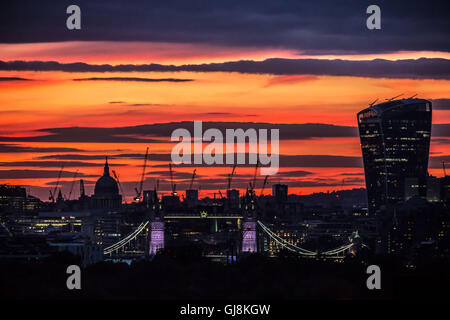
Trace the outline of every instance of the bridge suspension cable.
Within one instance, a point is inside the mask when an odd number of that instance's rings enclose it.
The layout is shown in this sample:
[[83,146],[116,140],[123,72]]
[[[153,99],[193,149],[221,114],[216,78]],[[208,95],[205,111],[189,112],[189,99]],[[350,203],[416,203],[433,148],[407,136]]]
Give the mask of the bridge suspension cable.
[[135,239],[139,233],[143,231],[146,227],[148,225],[149,221],[145,221],[147,222],[142,222],[134,231],[124,238],[110,246],[106,247],[103,252],[105,255],[117,250],[123,247],[131,241]]
[[309,256],[311,257],[320,255],[331,256],[337,255],[349,249],[356,244],[352,242],[337,248],[319,253],[320,252],[314,252],[294,245],[289,243],[285,240],[277,235],[273,232],[266,226],[260,221],[258,221],[258,224],[265,233],[267,234],[279,244],[289,250],[305,256]]
[[[301,255],[306,256],[313,257],[321,255],[326,256],[333,256],[348,250],[356,244],[352,242],[348,244],[326,251],[320,252],[316,252],[305,249],[297,246],[288,242],[284,239],[277,235],[260,221],[257,221],[257,223],[265,233],[277,243],[283,247],[291,251]],[[141,223],[136,229],[124,238],[113,244],[105,248],[103,252],[105,255],[111,253],[120,249],[136,238],[138,234],[139,234],[146,228],[150,221],[146,221]]]

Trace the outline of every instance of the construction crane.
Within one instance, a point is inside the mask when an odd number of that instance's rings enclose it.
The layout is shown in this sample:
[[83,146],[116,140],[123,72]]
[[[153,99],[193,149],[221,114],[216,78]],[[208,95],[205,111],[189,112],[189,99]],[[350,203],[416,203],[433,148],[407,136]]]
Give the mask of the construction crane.
[[139,189],[137,188],[135,188],[136,194],[136,196],[134,200],[140,202],[142,199],[143,184],[144,182],[145,174],[147,163],[148,157],[149,147],[147,147],[144,159],[144,163],[142,172],[139,184]]
[[52,200],[50,201],[55,202],[55,197],[57,189],[59,185],[60,177],[61,179],[62,172],[64,168],[64,165],[62,165],[58,174],[58,175],[55,187],[53,191],[51,189],[50,192],[50,196],[49,200]]
[[172,194],[174,197],[176,194],[176,184],[174,184],[173,179],[173,172],[171,163],[169,163],[170,179]]
[[156,181],[155,190],[156,194],[157,193],[159,189],[159,185],[160,181],[158,178]]
[[260,193],[260,197],[264,195],[263,194],[265,187],[267,183],[268,177],[270,176],[266,175],[264,180],[262,188]]
[[235,173],[236,165],[237,164],[234,164],[231,174],[228,175],[228,181],[227,190],[230,190],[231,186],[231,182],[234,174]]
[[121,193],[123,198],[125,199],[125,195],[121,184],[119,178],[120,177],[116,174],[115,170],[112,170],[113,175],[117,182],[119,186],[120,190]]
[[443,161],[442,161],[443,170],[444,176],[444,177],[448,176],[446,174],[445,162]]
[[220,194],[221,199],[224,199],[224,197],[221,191],[222,190],[218,190],[219,196]]
[[71,185],[69,194],[67,199],[70,200],[76,180],[76,178],[78,174],[79,170],[76,170],[75,174],[74,175],[73,180]]
[[193,183],[196,176],[196,169],[194,169],[190,183],[188,190],[192,190]]
[[419,94],[414,94],[414,95],[406,99],[411,99],[417,96]]
[[250,187],[250,190],[253,195],[255,188],[256,184],[256,180],[257,172],[259,166],[259,162],[257,161],[255,168],[255,169],[252,182],[249,183]]

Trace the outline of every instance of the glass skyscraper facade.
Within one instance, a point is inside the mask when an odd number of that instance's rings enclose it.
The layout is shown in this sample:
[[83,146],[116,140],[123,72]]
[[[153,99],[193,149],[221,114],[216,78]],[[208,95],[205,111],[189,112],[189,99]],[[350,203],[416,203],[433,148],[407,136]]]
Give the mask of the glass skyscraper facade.
[[422,197],[426,197],[426,187],[432,116],[432,105],[430,101],[419,99],[399,99],[401,100],[390,101],[371,106],[359,112],[357,116],[364,166],[369,210],[369,214],[376,214],[382,208],[405,200],[405,189],[417,188],[417,194]]

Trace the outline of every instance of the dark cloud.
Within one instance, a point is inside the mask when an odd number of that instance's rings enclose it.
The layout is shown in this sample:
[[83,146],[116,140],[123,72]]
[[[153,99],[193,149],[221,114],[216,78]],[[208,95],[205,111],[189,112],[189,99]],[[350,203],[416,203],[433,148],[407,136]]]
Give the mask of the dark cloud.
[[[350,168],[363,168],[362,157],[350,156],[320,155],[279,155],[280,167],[315,167]],[[232,167],[234,164],[214,164],[213,166],[205,164],[179,164],[172,167],[193,167],[191,168],[200,167]],[[238,165],[238,167],[254,167],[254,164],[249,164],[248,155],[246,153],[246,164]],[[167,167],[167,164],[158,164],[152,166],[157,168],[162,167]]]
[[[34,170],[26,169],[24,170],[0,170],[0,179],[43,179],[52,178],[56,179],[60,171],[58,170]],[[76,172],[68,171],[61,171],[61,178],[73,178]],[[91,177],[93,176],[85,175],[79,172],[78,177]]]
[[[178,179],[190,181],[192,177],[192,172],[182,172],[174,170],[173,171],[173,177],[174,179]],[[147,172],[147,174],[146,175],[162,177],[162,178],[169,179],[170,177],[170,173],[169,169],[165,170],[157,171],[153,171]],[[196,173],[196,180],[201,179],[201,175]]]
[[441,156],[430,156],[429,161],[429,166],[427,167],[434,169],[440,169],[442,168],[442,164],[443,160],[445,163],[450,163],[450,155],[443,155]]
[[[279,155],[280,165],[281,168],[297,168],[295,167],[306,168],[363,168],[363,162],[361,157],[357,156],[347,156],[325,155]],[[430,156],[429,161],[429,168],[442,168],[442,161],[450,162],[450,156],[446,155],[441,156]],[[216,164],[212,166],[204,164],[181,164],[172,166],[177,167],[232,167],[233,165],[224,164],[220,165]],[[246,154],[246,164],[238,165],[238,167],[254,167],[254,165],[248,164],[248,154]],[[152,167],[159,168],[167,167],[167,164],[157,164]],[[289,173],[277,173],[283,176],[289,176]],[[364,173],[359,173],[357,174],[346,174],[349,175],[361,175]],[[303,172],[302,170],[297,172]]]
[[[296,170],[292,171],[288,171],[278,172],[276,176],[277,180],[280,176],[281,177],[295,178],[308,176],[312,174],[312,172],[301,170]],[[267,179],[269,180],[272,178],[270,177]]]
[[343,167],[341,168],[355,167],[359,168],[363,166],[361,157],[349,156],[320,155],[280,155],[280,166],[287,167]]
[[360,172],[362,173],[343,173],[340,175],[345,176],[359,176],[364,175],[364,172]]
[[23,78],[17,77],[0,77],[0,82],[15,81],[30,81],[30,79]]
[[450,99],[446,99],[442,98],[443,99],[431,99],[432,103],[432,106],[433,110],[450,110]]
[[134,1],[106,0],[95,1],[77,0],[82,12],[82,29],[75,31],[68,31],[65,25],[67,16],[65,8],[73,2],[48,0],[38,1],[17,0],[4,2],[0,11],[0,20],[2,24],[0,31],[0,42],[14,43],[27,42],[78,41],[78,40],[145,41],[195,43],[218,45],[274,48],[286,48],[296,50],[304,50],[310,53],[332,53],[387,52],[401,50],[417,50],[449,51],[448,37],[450,28],[448,16],[448,1],[437,1],[403,0],[397,1],[379,0],[375,3],[380,6],[382,13],[382,29],[373,31],[366,28],[366,9],[374,1],[340,1],[326,0],[320,1],[274,0],[213,0],[209,1],[195,0],[190,1],[180,0]]
[[[75,190],[75,185],[78,187],[79,187],[79,179],[74,180],[62,180],[58,182],[58,181],[57,180],[48,182],[43,185],[51,186],[55,186],[58,183],[58,186],[62,188],[62,189],[66,188],[70,188],[74,183],[74,188],[73,191],[78,191],[79,189],[80,188],[76,188]],[[88,185],[95,185],[96,181],[97,180],[89,180],[83,179],[83,182],[85,186]],[[73,178],[73,177],[74,176],[70,177]],[[79,178],[79,176],[76,177]],[[74,193],[75,192],[71,193],[74,194]],[[79,192],[76,193],[79,194]]]
[[66,127],[64,128],[56,128],[42,129],[35,131],[38,132],[47,133],[40,136],[20,137],[0,137],[0,141],[5,142],[76,142],[99,143],[159,143],[160,141],[153,139],[140,138],[131,136],[125,136],[120,134],[129,131],[141,131],[136,127],[132,127],[134,130],[123,128],[106,128],[84,127]]
[[[46,133],[40,136],[20,137],[0,137],[0,141],[9,142],[72,142],[135,143],[157,143],[168,142],[173,131],[179,128],[185,128],[193,134],[193,121],[184,121],[182,122],[160,123],[156,124],[110,128],[82,127],[49,128],[36,130],[36,132]],[[277,124],[245,122],[203,122],[203,131],[212,128],[218,128],[224,135],[226,129],[236,129],[240,128],[246,130],[252,128],[256,130],[263,129],[267,129],[270,136],[270,129],[280,129],[280,140],[294,140],[327,137],[357,137],[358,133],[355,127],[326,124],[315,124],[311,123],[303,124]],[[168,140],[155,139],[151,139],[158,137],[166,137]]]
[[[103,167],[105,163],[94,163],[78,161],[15,161],[11,162],[0,162],[0,167],[29,167],[52,168],[58,168],[62,166],[67,167]],[[122,164],[109,164],[112,166],[126,166],[126,164]]]
[[136,107],[137,105],[137,107],[144,106],[167,106],[170,104],[162,104],[146,103],[136,103],[132,104],[128,104],[127,106],[132,106]]
[[[105,159],[105,155],[95,155],[75,154],[54,154],[56,155],[51,155],[36,157],[36,159],[43,160],[103,160]],[[115,157],[113,156],[108,156],[109,159],[113,159]]]
[[[0,141],[5,142],[78,142],[101,143],[161,143],[170,142],[170,137],[174,129],[185,128],[193,135],[193,122],[189,121],[162,123],[154,124],[111,128],[89,127],[79,127],[49,128],[36,130],[37,133],[42,133],[42,135],[34,135],[26,137],[10,137],[0,136]],[[244,122],[203,122],[203,132],[211,128],[217,128],[225,135],[226,129],[267,129],[270,137],[270,129],[279,129],[280,135],[280,140],[303,140],[317,138],[327,138],[358,137],[357,127],[315,123],[297,124],[279,124]],[[0,153],[17,152],[71,152],[80,150],[69,148],[42,148],[24,147],[12,144],[0,144]],[[433,124],[432,133],[433,138],[440,137],[450,137],[450,124]],[[74,155],[61,155],[60,159],[78,160],[99,159],[104,155],[95,155],[91,158],[87,155],[78,156]],[[111,156],[117,158],[143,158],[141,154],[112,154]],[[167,161],[167,154],[151,154],[151,159],[155,161]],[[57,158],[55,156],[45,156],[41,159]]]
[[[134,82],[186,82],[195,81],[192,79],[188,79],[166,78],[145,78],[123,77],[92,77],[90,78],[83,78],[71,79],[74,81],[113,81]],[[134,104],[137,105],[141,105],[139,104]]]
[[450,124],[433,124],[432,127],[432,136],[437,137],[450,137]]
[[77,152],[82,151],[82,150],[74,148],[54,147],[30,147],[13,144],[0,144],[0,153],[43,153],[64,152]]
[[[91,155],[93,154],[55,154],[53,155],[42,156],[35,158],[41,160],[105,160],[105,154]],[[145,154],[134,153],[120,154],[108,154],[108,159],[136,159],[143,160]],[[150,153],[149,158],[152,161],[164,161],[166,162],[171,161],[171,154],[156,154]]]
[[[97,65],[82,63],[65,63],[37,61],[0,61],[0,70],[9,71],[53,71],[76,72],[150,72],[155,71],[159,72],[174,71],[209,72],[235,72],[255,74],[294,75],[304,74],[315,75],[350,76],[381,78],[404,78],[437,79],[450,79],[450,60],[439,58],[428,58],[397,60],[393,61],[381,59],[357,61],[344,60],[306,59],[289,59],[273,58],[262,61],[238,61],[218,63],[182,65],[178,66],[157,64],[137,65]],[[109,78],[96,78],[100,80]]]

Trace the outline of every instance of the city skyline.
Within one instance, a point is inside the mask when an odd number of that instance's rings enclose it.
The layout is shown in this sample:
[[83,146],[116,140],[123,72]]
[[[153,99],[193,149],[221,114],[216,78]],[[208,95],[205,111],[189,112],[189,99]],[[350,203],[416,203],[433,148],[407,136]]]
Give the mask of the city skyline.
[[302,301],[322,300],[442,299],[448,297],[450,256],[450,61],[448,10],[442,1],[368,1],[228,0],[166,0],[162,1],[80,0],[76,2],[15,0],[4,4],[0,16],[5,27],[0,28],[0,276],[0,295],[7,300],[67,300],[133,300],[164,309],[165,317],[257,315],[262,307],[272,308],[269,317],[277,319],[280,309],[303,313]]

